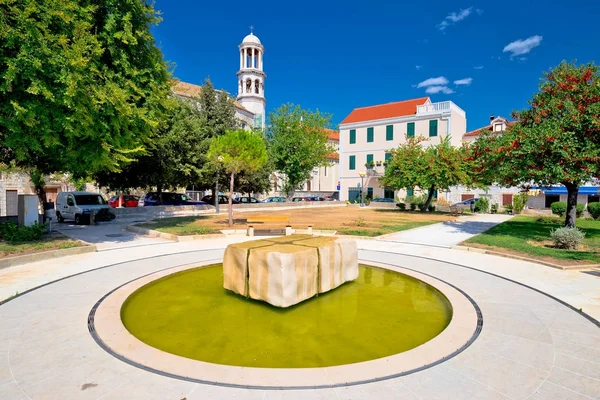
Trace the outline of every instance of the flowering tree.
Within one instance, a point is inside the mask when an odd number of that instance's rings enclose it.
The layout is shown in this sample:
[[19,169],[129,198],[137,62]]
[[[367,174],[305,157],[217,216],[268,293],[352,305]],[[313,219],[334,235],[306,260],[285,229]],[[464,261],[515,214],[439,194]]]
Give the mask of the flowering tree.
[[512,116],[517,122],[503,134],[483,133],[471,148],[473,161],[478,165],[474,170],[483,180],[492,181],[504,186],[522,186],[537,185],[546,186],[560,183],[566,187],[568,193],[565,226],[576,227],[576,206],[579,187],[586,182],[599,177],[600,173],[600,78],[597,65],[589,64],[578,66],[564,61],[546,74],[540,85],[539,90],[529,102],[530,107],[521,111],[515,111]]
[[432,201],[435,190],[443,189],[447,190],[451,186],[459,184],[470,185],[470,179],[468,172],[467,152],[462,148],[457,148],[451,145],[449,137],[444,137],[438,145],[422,146],[426,139],[422,137],[416,138],[407,138],[405,142],[392,151],[392,156],[388,161],[384,176],[379,179],[382,185],[398,190],[404,188],[412,188],[417,187],[428,190],[428,196],[424,207],[425,211]]

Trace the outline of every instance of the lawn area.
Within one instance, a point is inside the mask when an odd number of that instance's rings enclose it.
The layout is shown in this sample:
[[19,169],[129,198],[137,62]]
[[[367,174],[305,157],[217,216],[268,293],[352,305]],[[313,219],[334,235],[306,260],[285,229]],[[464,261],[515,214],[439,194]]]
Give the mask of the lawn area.
[[[298,229],[305,229],[311,224],[315,230],[336,230],[338,234],[368,236],[376,236],[436,223],[456,219],[448,214],[436,212],[432,213],[404,212],[388,209],[361,209],[355,206],[348,206],[344,207],[310,208],[283,210],[266,210],[247,212],[234,212],[234,224],[233,229],[246,229],[246,218],[253,215],[276,215],[289,216],[291,227]],[[222,229],[229,229],[226,214],[211,216],[183,217],[166,218],[136,225],[144,228],[179,235],[192,235],[217,233]]]
[[71,239],[61,234],[55,233],[44,235],[42,240],[38,241],[19,243],[11,243],[3,241],[0,241],[0,258],[36,253],[52,250],[69,248],[81,246],[84,244],[79,241],[71,240]]
[[474,247],[479,247],[491,250],[538,259],[564,266],[583,264],[600,263],[600,221],[577,219],[577,227],[585,232],[586,236],[582,243],[581,249],[577,251],[562,250],[553,248],[550,233],[552,229],[562,227],[563,218],[547,217],[518,216],[464,242],[462,244]]

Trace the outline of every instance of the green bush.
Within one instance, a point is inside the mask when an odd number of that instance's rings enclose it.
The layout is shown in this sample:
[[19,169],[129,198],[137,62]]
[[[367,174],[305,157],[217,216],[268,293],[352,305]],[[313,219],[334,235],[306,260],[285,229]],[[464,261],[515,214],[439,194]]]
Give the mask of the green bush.
[[0,224],[0,234],[3,239],[9,242],[27,242],[36,241],[41,239],[45,231],[45,226],[36,223],[30,227],[24,226],[19,227],[18,225],[12,222],[5,222]]
[[567,207],[567,203],[565,202],[555,202],[551,204],[551,207],[552,213],[557,215],[561,217],[565,215],[566,213]]
[[585,236],[585,233],[576,228],[562,227],[551,231],[552,239],[556,248],[571,250],[576,250]]
[[432,204],[431,203],[428,207],[428,211],[433,212],[436,210],[436,205]]
[[527,193],[522,192],[517,194],[513,196],[513,210],[514,214],[520,214],[526,205],[528,200],[528,198]]
[[487,198],[481,197],[475,202],[474,209],[475,212],[487,213],[489,210],[489,201]]
[[600,217],[600,203],[596,202],[597,203],[588,203],[588,205],[587,209],[589,214],[595,219],[599,219]]
[[495,203],[491,205],[491,212],[492,214],[496,214],[498,210],[498,205],[499,204]]
[[508,205],[504,206],[504,209],[505,213],[510,214],[513,212],[513,206],[511,205]]
[[406,209],[406,204],[403,202],[399,202],[401,203],[397,203],[396,205],[399,209],[401,211],[405,211]]
[[[565,202],[556,202],[551,204],[552,213],[557,215],[561,217],[565,216],[565,215],[567,211],[567,203]],[[580,218],[583,214],[585,210],[585,206],[582,204],[577,204],[576,207],[576,216]]]

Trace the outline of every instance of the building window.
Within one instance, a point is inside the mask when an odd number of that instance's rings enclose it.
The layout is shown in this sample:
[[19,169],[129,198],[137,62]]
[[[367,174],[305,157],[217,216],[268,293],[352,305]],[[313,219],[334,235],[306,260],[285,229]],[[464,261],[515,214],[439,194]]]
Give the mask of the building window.
[[368,128],[367,129],[367,142],[373,142],[374,140],[374,128],[372,127]]
[[588,195],[588,203],[595,203],[600,202],[600,196],[598,195]]
[[372,200],[373,198],[373,189],[372,187],[368,187],[367,190],[367,198]]
[[393,125],[389,125],[387,126],[386,127],[386,140],[388,141],[392,141],[393,139]]
[[412,188],[407,188],[407,196],[409,196],[409,197],[414,195],[414,189]]
[[413,122],[411,122],[407,124],[407,137],[414,137],[415,135],[415,123]]
[[373,159],[373,154],[367,154],[366,158],[366,162],[367,166],[370,166],[373,161],[374,157]]
[[389,163],[392,158],[392,153],[390,153],[386,152],[385,155],[385,162],[386,162],[385,166],[387,169],[387,167]]
[[430,120],[429,123],[429,137],[434,137],[438,135],[438,120]]
[[502,130],[502,124],[495,124],[494,127],[494,131],[497,132],[501,132]]
[[384,198],[389,199],[394,199],[394,190],[392,189],[385,188],[384,191]]
[[349,169],[351,170],[355,170],[356,168],[356,156],[352,155],[350,156],[349,157]]
[[351,144],[355,144],[356,142],[356,130],[352,129],[354,130],[350,130],[350,139],[349,143]]
[[552,203],[561,201],[560,200],[560,195],[546,195],[545,198],[545,208],[550,208]]

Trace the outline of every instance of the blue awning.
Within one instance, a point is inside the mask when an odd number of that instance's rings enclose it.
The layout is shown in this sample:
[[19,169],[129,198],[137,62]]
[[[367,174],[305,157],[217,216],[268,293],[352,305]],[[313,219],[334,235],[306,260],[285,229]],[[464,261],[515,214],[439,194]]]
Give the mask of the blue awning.
[[[564,195],[568,194],[566,187],[562,186],[557,186],[555,187],[536,187],[531,189],[540,189],[547,195]],[[599,195],[598,187],[594,186],[583,186],[579,188],[578,195]]]

